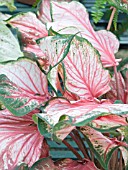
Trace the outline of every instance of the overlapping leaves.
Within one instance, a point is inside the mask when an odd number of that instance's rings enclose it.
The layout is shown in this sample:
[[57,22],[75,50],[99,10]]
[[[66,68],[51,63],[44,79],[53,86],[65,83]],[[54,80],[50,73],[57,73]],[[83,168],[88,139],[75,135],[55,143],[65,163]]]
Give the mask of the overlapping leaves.
[[96,32],[91,25],[88,14],[84,6],[81,4],[77,2],[74,1],[69,3],[63,2],[62,3],[52,2],[52,17],[54,22],[50,23],[48,23],[48,28],[52,27],[53,29],[54,30],[59,31],[60,29],[62,34],[64,29],[64,33],[66,33],[65,29],[64,28],[69,27],[71,29],[67,28],[67,34],[77,33],[76,32],[76,30],[80,32],[80,34],[90,42],[91,42],[94,47],[98,50],[101,55],[101,60],[105,68],[106,67],[114,66],[118,65],[118,60],[115,59],[114,53],[117,52],[119,46],[119,42],[113,34],[104,30]]
[[0,72],[1,75],[0,80],[0,100],[5,106],[8,109],[14,114],[18,116],[20,116],[24,115],[28,113],[39,106],[41,104],[42,104],[49,99],[48,89],[46,76],[42,73],[37,64],[29,60],[25,59],[21,59],[16,62],[10,63],[9,63],[5,65],[1,65]]
[[128,144],[121,142],[116,139],[108,138],[101,133],[87,126],[84,127],[81,127],[81,132],[85,135],[86,139],[87,143],[88,141],[89,146],[93,151],[103,167],[106,169],[108,169],[108,164],[112,154],[115,150],[116,149],[120,146],[123,146],[127,153],[127,150]]
[[37,160],[41,158],[46,157],[49,155],[48,147],[45,141],[44,142],[44,137],[40,135],[37,128],[32,119],[32,115],[38,112],[38,110],[36,110],[22,117],[17,117],[13,115],[7,110],[2,110],[4,111],[0,111],[0,144],[1,142],[0,151],[0,161],[1,159],[0,168],[1,170],[10,169],[10,170],[14,168],[18,163],[24,162],[29,165],[29,167],[33,165]]

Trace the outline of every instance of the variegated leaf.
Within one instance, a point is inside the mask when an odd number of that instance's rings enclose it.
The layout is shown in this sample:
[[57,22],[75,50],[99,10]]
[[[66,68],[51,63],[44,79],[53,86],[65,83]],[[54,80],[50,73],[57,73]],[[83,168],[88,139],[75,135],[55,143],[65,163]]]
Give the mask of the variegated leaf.
[[49,157],[45,158],[44,158],[37,161],[30,169],[31,170],[61,170],[56,168],[58,167],[55,167],[53,160]]
[[37,64],[29,60],[25,59],[20,59],[19,61],[0,66],[0,74],[4,74],[5,75],[1,75],[0,92],[0,99],[2,102],[6,107],[8,109],[14,114],[18,116],[20,116],[26,114],[31,111],[37,107],[41,104],[42,104],[49,99],[48,88],[46,76],[42,73]]
[[10,18],[11,16],[12,15],[2,13],[1,11],[0,14],[0,22],[7,24],[6,23],[4,20],[6,20]]
[[88,142],[90,149],[94,152],[102,166],[106,169],[108,169],[108,164],[112,154],[117,147],[118,149],[118,147],[123,145],[127,147],[128,147],[128,145],[125,143],[123,143],[115,139],[112,139],[108,138],[101,133],[88,126],[83,126],[85,127],[81,127],[80,130],[86,138],[87,143]]
[[50,0],[49,1],[47,0],[42,0],[41,4],[39,8],[38,14],[38,18],[45,24],[48,22],[52,21],[50,11]]
[[23,54],[20,49],[19,43],[18,42],[12,33],[6,25],[1,22],[0,25],[0,62],[5,62],[11,60],[17,60],[18,58],[23,56]]
[[128,124],[125,118],[117,115],[108,115],[104,116],[101,116],[92,121],[92,123],[90,125],[102,131],[102,130],[106,130],[106,131],[110,129],[111,131],[111,128],[119,128],[121,126],[128,126]]
[[44,158],[40,160],[32,166],[30,170],[34,170],[37,169],[42,170],[40,169],[50,170],[54,170],[52,169],[59,170],[80,170],[78,169],[85,170],[98,170],[98,169],[95,165],[94,163],[89,160],[87,160],[83,163],[81,163],[75,160],[69,159],[64,159],[57,161],[54,163],[50,157],[46,157],[48,158]]
[[110,90],[109,84],[110,78],[108,72],[102,68],[102,66],[100,62],[98,53],[95,50],[84,38],[75,37],[71,43],[70,49],[68,54],[66,58],[64,60],[64,64],[65,68],[66,76],[65,84],[68,90],[76,94],[82,98],[89,99],[87,100],[92,100],[104,94],[108,91]]
[[[70,3],[63,2],[63,3],[52,2],[52,11],[53,23],[49,23],[47,26],[48,28],[52,27],[54,29],[53,30],[57,31],[61,30],[66,27],[70,27],[70,29],[68,29],[68,34],[72,34],[77,32],[76,31],[75,29],[71,29],[71,27],[76,27],[82,36],[92,43],[93,46],[98,50],[101,55],[101,60],[104,66],[105,67],[116,66],[120,60],[116,60],[114,54],[118,49],[119,45],[119,41],[117,39],[113,34],[109,32],[104,30],[105,31],[95,32],[90,22],[88,14],[84,6],[81,4],[77,2],[74,1]],[[64,29],[64,33],[66,32]],[[63,31],[60,32],[63,33]],[[112,45],[115,44],[117,45]]]
[[[42,2],[40,6],[39,5],[38,17],[45,25],[47,22],[51,22],[52,20],[50,10],[50,1],[52,0],[42,0]],[[71,0],[55,0],[53,1],[62,2],[64,1],[69,2],[73,0]]]
[[[40,113],[37,115],[44,123],[43,123],[41,128],[44,128],[44,124],[45,124],[45,129],[47,125],[47,132],[44,131],[42,134],[45,135],[45,133],[51,133],[53,136],[53,132],[54,133],[58,138],[58,140],[62,140],[59,137],[59,135],[58,135],[56,130],[55,133],[53,131],[54,127],[60,124],[61,122],[61,128],[58,130],[62,131],[61,130],[66,127],[62,125],[64,125],[67,123],[68,127],[69,125],[74,126],[83,126],[100,116],[104,115],[115,114],[119,115],[126,114],[128,113],[128,105],[115,104],[111,104],[107,102],[102,103],[90,102],[82,100],[69,103],[68,101],[61,98],[59,98],[50,101],[48,106],[45,108],[43,113]],[[69,130],[67,134],[70,133]],[[62,121],[63,119],[64,123]],[[37,125],[40,126],[40,124]]]
[[98,169],[95,165],[94,163],[89,160],[86,160],[84,164],[83,162],[83,164],[78,162],[78,161],[70,159],[62,159],[64,160],[56,161],[55,164],[59,169],[60,170],[64,169],[65,170],[98,170]]
[[[128,102],[128,100],[127,89],[128,91],[127,86],[127,81],[126,83],[121,74],[122,73],[117,73],[118,82],[119,90],[118,89],[119,93],[119,99],[125,104],[127,104]],[[110,82],[110,85],[111,89],[106,95],[106,97],[114,103],[117,99],[117,92],[116,81],[115,76],[113,76]]]
[[[39,111],[34,111],[29,114],[22,117],[16,117],[10,113],[6,110],[2,110],[4,111],[0,111],[0,144],[1,142],[0,149],[0,161],[1,159],[0,168],[2,170],[6,170],[6,169],[10,170],[12,169],[17,165],[22,162],[24,162],[30,166],[31,166],[40,158],[47,157],[49,153],[48,152],[44,139],[44,137],[40,135],[37,128],[32,119],[32,115],[38,112]],[[42,147],[46,146],[45,147],[45,148]]]
[[48,73],[48,78],[53,87],[56,89],[57,77],[58,68],[58,64],[65,58],[69,50],[70,46],[70,44],[74,36],[62,36],[56,35],[58,36],[52,36],[46,37],[40,40],[39,46],[41,49],[43,53],[42,61],[43,59],[44,63],[42,64],[42,68]]
[[[38,57],[38,55],[41,56],[39,54],[41,54],[41,51],[38,46],[36,43],[36,40],[40,38],[45,37],[48,35],[48,31],[46,29],[44,24],[37,18],[35,14],[31,12],[26,12],[28,13],[24,13],[17,15],[6,22],[9,24],[13,27],[16,28],[18,28],[22,35],[22,42],[24,43],[25,49],[26,50],[30,52],[34,52]],[[40,51],[40,53],[39,53],[39,49]]]
[[10,11],[12,11],[16,10],[16,6],[14,4],[14,0],[0,0],[0,6],[7,6],[8,7]]

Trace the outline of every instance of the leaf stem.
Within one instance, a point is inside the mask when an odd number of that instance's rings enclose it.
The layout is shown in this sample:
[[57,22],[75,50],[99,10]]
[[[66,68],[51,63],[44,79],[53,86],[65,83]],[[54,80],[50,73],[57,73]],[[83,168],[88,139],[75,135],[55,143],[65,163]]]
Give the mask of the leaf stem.
[[117,96],[117,100],[119,100],[120,99],[119,94],[119,82],[118,77],[117,68],[118,67],[114,66],[114,71],[116,83],[116,88]]
[[116,10],[116,8],[115,7],[111,7],[111,9],[113,9],[108,23],[107,30],[109,31],[111,27],[112,23]]
[[72,138],[76,143],[83,154],[85,158],[90,159],[89,157],[87,148],[86,148],[84,143],[79,134],[77,130],[75,128],[75,131],[74,129],[70,135]]
[[68,148],[68,149],[72,151],[79,160],[83,161],[83,159],[76,149],[75,149],[65,140],[63,140],[63,142]]
[[119,170],[122,170],[123,169],[122,158],[122,154],[120,150],[120,154],[119,165]]

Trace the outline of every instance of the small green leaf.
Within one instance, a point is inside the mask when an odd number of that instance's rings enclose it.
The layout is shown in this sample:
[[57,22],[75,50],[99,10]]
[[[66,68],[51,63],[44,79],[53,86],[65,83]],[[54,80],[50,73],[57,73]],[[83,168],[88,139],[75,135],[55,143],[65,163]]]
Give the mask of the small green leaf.
[[[52,131],[52,127],[43,120],[39,118],[38,119],[38,128],[42,136],[43,135],[44,137],[51,138]],[[38,114],[37,115],[38,117]]]

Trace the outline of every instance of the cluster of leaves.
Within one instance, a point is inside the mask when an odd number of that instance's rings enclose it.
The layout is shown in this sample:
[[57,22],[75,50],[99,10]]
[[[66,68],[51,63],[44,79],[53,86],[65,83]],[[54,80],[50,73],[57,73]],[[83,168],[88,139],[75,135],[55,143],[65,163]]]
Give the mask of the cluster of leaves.
[[[107,170],[111,167],[112,153],[117,156],[116,166],[128,167],[128,134],[127,130],[128,124],[127,120],[128,112],[128,72],[126,63],[117,73],[117,67],[121,59],[116,59],[114,54],[118,51],[119,46],[119,42],[115,35],[110,32],[105,30],[95,31],[90,23],[89,16],[85,7],[80,3],[75,1],[69,2],[51,1],[43,0],[38,9],[36,14],[32,12],[22,13],[12,16],[3,16],[3,20],[0,25],[0,101],[2,106],[0,113],[0,158],[1,162],[0,167],[1,170],[12,169],[45,169],[49,170],[53,169],[62,170],[74,169],[93,170],[97,170],[102,167]],[[44,138],[49,138],[58,143],[63,143],[76,155],[79,160],[75,161],[69,159],[53,162],[49,155],[49,147]],[[69,134],[76,143],[83,154],[83,158],[65,139]],[[83,134],[90,149],[88,152],[78,132]],[[17,36],[11,32],[10,27],[17,30]],[[108,68],[114,68],[114,73],[110,76]],[[118,153],[120,153],[123,164],[118,159]],[[94,152],[95,156],[90,154]]]

